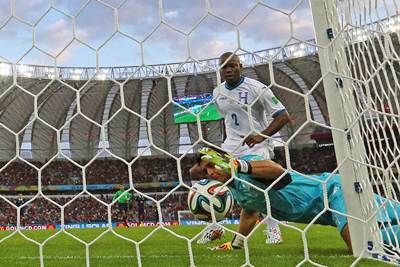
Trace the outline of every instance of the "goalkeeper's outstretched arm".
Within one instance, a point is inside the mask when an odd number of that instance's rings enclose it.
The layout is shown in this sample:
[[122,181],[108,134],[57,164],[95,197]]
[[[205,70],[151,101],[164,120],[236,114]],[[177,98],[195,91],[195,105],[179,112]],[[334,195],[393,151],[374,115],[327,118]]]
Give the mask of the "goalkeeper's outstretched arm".
[[[275,162],[271,160],[257,160],[255,161],[251,161],[246,163],[250,166],[251,172],[250,174],[252,178],[261,179],[267,181],[272,182],[282,175],[285,171],[282,166]],[[214,168],[215,164],[209,161],[206,165],[199,162],[190,169],[190,176],[194,179],[199,179],[204,178],[207,173],[204,168]],[[208,160],[204,160],[205,162]]]
[[199,150],[199,154],[197,159],[197,163],[190,169],[190,175],[192,179],[199,179],[210,178],[222,182],[226,182],[231,176],[230,167],[228,171],[226,170],[227,166],[237,166],[235,172],[248,174],[253,178],[267,184],[270,184],[283,175],[283,176],[276,185],[275,183],[274,189],[281,189],[291,182],[291,178],[289,173],[285,173],[285,171],[281,165],[271,160],[266,160],[246,161],[234,158],[227,154],[210,148]]

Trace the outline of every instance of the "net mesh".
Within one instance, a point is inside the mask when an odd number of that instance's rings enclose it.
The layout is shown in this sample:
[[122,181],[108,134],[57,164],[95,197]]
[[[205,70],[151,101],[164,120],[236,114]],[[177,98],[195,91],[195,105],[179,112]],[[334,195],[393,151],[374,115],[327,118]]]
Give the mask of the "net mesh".
[[[389,243],[397,243],[396,230],[398,219],[397,211],[392,214],[392,219],[388,221],[387,217],[398,204],[394,182],[396,179],[390,178],[389,172],[396,171],[397,160],[396,156],[398,135],[397,131],[398,111],[398,101],[396,81],[398,75],[393,71],[397,63],[392,56],[396,53],[396,43],[398,33],[396,26],[397,15],[393,13],[397,3],[393,2],[384,2],[351,1],[339,2],[333,6],[325,5],[326,19],[331,31],[329,46],[324,47],[326,59],[331,65],[323,70],[323,76],[332,74],[337,84],[328,88],[335,90],[338,95],[339,107],[331,110],[344,110],[335,115],[331,114],[331,121],[338,126],[338,130],[344,130],[342,138],[347,140],[343,142],[343,149],[339,149],[338,164],[342,177],[352,180],[352,172],[354,176],[353,183],[348,184],[346,189],[352,192],[352,196],[346,198],[350,217],[355,214],[351,211],[351,200],[360,201],[359,213],[354,217],[365,224],[373,222],[364,232],[352,233],[352,242],[358,234],[361,240],[360,251],[372,250],[372,257],[399,263],[397,259],[389,259],[376,252],[377,247],[372,245],[374,233],[378,244],[382,245],[382,238],[389,232],[395,235]],[[385,201],[378,200],[371,192],[386,198]],[[350,162],[350,168],[345,171],[341,168]],[[377,219],[379,223],[375,224]]]
[[[188,265],[195,266],[194,241],[201,233],[188,237],[168,227],[166,222],[173,221],[174,203],[185,203],[178,210],[186,210],[185,201],[190,185],[187,169],[194,160],[192,153],[204,144],[221,145],[223,134],[221,121],[201,123],[198,116],[195,124],[173,124],[173,97],[209,92],[221,82],[217,59],[205,59],[208,51],[192,50],[198,31],[207,27],[207,21],[216,21],[231,28],[231,47],[223,47],[237,53],[244,64],[244,75],[264,82],[284,104],[293,118],[293,123],[272,139],[283,147],[275,150],[276,158],[287,170],[306,173],[321,172],[322,168],[337,172],[346,161],[351,161],[357,178],[365,189],[371,184],[374,192],[398,203],[399,137],[399,33],[398,4],[395,0],[333,1],[333,9],[324,6],[328,22],[334,30],[331,44],[323,46],[298,34],[297,15],[309,1],[296,1],[288,10],[264,1],[249,2],[246,11],[235,18],[219,13],[211,1],[200,1],[201,15],[189,26],[178,27],[168,20],[164,1],[158,1],[155,15],[159,22],[147,32],[123,27],[119,22],[126,14],[129,1],[89,1],[76,5],[72,12],[64,11],[56,1],[50,1],[27,17],[16,7],[22,3],[10,0],[9,13],[2,22],[0,31],[7,32],[7,27],[14,23],[20,25],[19,31],[32,32],[32,44],[15,58],[8,58],[6,53],[1,53],[0,78],[1,185],[2,227],[12,230],[0,238],[3,244],[17,233],[39,248],[40,265],[45,266],[44,248],[63,234],[77,242],[84,252],[83,258],[89,267],[92,263],[91,249],[109,233],[134,246],[136,265],[141,266],[146,243],[163,230],[186,245]],[[263,20],[263,12],[277,14],[279,23],[286,25],[289,33],[285,42],[272,49],[255,51],[247,49],[245,30],[254,26],[253,20]],[[330,124],[331,111],[327,108],[323,82],[328,74],[321,73],[317,52],[331,49],[329,73],[335,75],[341,101],[337,106],[344,109],[346,130]],[[115,35],[137,48],[137,66],[105,68],[101,61],[105,49]],[[162,42],[162,32],[176,37],[178,47],[188,51],[180,63],[154,65],[151,61],[146,46],[148,42]],[[61,47],[47,47],[39,42],[41,24],[51,23],[50,13],[68,18],[72,26]],[[142,221],[144,214],[158,225],[140,239],[115,230],[115,222]],[[113,190],[118,183],[137,198],[133,214],[123,215],[111,195],[103,194],[96,190]],[[349,135],[350,148],[362,146],[362,150],[352,150],[335,165],[334,153],[329,141],[324,141],[331,131]],[[82,14],[91,14],[92,5],[97,5],[115,21],[115,26],[95,32],[91,31],[91,24],[82,20]],[[285,227],[299,233],[303,242],[304,258],[299,263],[321,264],[311,259],[308,235],[318,216],[304,228],[283,222]],[[87,50],[87,60],[93,67],[59,67],[62,57],[79,49]],[[78,231],[70,231],[70,223],[103,222],[104,232],[88,238]],[[369,196],[358,200],[363,210],[363,218],[348,214],[362,222],[367,221],[376,209],[385,210],[386,206],[375,204]],[[60,227],[42,240],[35,239],[25,229],[56,225]],[[245,242],[243,265],[252,266],[250,239],[263,224],[259,224]],[[105,35],[104,42],[89,43],[87,36],[76,28],[87,23],[87,34]],[[19,197],[7,191],[16,186],[36,194],[22,196],[20,204],[16,204]],[[48,66],[26,65],[31,57],[42,57],[51,62]],[[310,139],[312,133],[318,146],[316,157]],[[391,222],[380,226],[387,232],[394,232]],[[382,250],[371,254],[386,261]],[[325,208],[321,213],[331,210],[328,204],[325,187]],[[396,237],[390,244],[400,250],[399,241]],[[63,194],[60,186],[68,186],[71,193]],[[167,192],[160,194],[149,194],[160,189]],[[369,179],[360,175],[367,170]],[[376,234],[376,225],[370,231]],[[149,169],[148,161],[153,162]]]

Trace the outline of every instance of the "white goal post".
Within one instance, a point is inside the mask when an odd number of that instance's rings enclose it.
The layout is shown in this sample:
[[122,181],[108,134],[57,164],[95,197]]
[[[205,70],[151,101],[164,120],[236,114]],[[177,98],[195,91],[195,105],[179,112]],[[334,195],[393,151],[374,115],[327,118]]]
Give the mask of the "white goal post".
[[[395,133],[399,120],[399,88],[397,82],[397,74],[392,71],[398,57],[392,43],[398,36],[398,29],[389,26],[397,27],[398,17],[389,15],[385,1],[379,6],[373,1],[342,0],[330,1],[311,0],[315,32],[323,84],[326,97],[339,172],[341,176],[346,205],[353,252],[356,257],[371,257],[399,263],[398,259],[391,259],[383,254],[381,230],[392,232],[391,224],[379,224],[377,219],[379,212],[387,213],[385,205],[374,201],[374,192],[398,203],[396,188],[399,184],[398,176],[391,177],[391,172],[398,170],[399,148],[397,144],[398,137]],[[374,17],[380,12],[388,14],[385,18]],[[385,155],[379,149],[385,150],[395,155]],[[395,234],[396,241],[393,247],[400,248]],[[392,137],[385,134],[387,130],[392,133]],[[379,157],[387,157],[380,161]]]

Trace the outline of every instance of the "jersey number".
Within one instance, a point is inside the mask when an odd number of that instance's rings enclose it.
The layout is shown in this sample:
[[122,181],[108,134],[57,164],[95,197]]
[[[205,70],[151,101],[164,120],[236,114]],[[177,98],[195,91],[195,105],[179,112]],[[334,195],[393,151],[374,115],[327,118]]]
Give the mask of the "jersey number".
[[234,112],[231,116],[234,122],[235,127],[236,126],[240,126],[239,125],[237,116]]

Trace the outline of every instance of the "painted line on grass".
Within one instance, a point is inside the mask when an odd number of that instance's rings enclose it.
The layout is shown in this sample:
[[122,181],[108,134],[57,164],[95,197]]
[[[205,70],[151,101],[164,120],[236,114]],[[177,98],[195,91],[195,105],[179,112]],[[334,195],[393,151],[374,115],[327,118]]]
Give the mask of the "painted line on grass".
[[[87,257],[80,256],[44,256],[43,258],[46,260],[83,260]],[[108,255],[110,256],[90,256],[89,259],[136,259],[136,256],[128,255],[112,255],[114,256]],[[3,260],[37,260],[41,257],[37,256],[21,256],[19,257],[0,257],[0,261]],[[182,258],[182,255],[142,255],[141,258]],[[229,253],[221,255],[216,255],[213,257],[220,258],[230,258],[235,257],[239,258],[244,256],[237,254],[232,254]],[[327,258],[354,258],[353,255],[334,255],[324,256],[318,255],[318,257]],[[300,258],[293,255],[281,255],[271,255],[272,257],[283,258]],[[195,255],[195,258],[201,258],[201,255]],[[211,257],[208,255],[202,255],[205,257]]]

